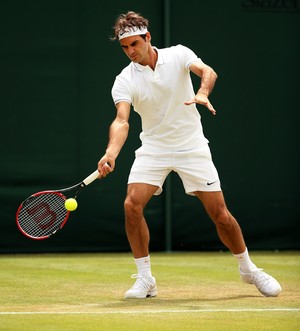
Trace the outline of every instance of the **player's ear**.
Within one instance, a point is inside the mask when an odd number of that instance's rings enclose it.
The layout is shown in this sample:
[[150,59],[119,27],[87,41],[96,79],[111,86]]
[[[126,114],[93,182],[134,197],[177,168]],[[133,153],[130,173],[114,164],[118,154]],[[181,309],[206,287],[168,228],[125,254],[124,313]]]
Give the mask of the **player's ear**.
[[149,31],[147,31],[146,36],[146,41],[149,42],[151,41],[151,35]]

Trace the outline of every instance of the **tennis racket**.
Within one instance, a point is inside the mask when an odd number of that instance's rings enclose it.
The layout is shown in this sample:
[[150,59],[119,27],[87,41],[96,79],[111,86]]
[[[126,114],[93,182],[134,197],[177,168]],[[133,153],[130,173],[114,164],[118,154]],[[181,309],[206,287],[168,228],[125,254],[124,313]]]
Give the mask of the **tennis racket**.
[[67,196],[76,198],[83,188],[90,184],[98,178],[99,174],[98,170],[96,170],[81,182],[73,186],[57,190],[51,190],[38,192],[30,196],[21,203],[16,213],[16,220],[19,230],[26,236],[32,239],[42,240],[48,238],[64,227],[69,217],[70,213],[65,207],[65,201],[67,200]]

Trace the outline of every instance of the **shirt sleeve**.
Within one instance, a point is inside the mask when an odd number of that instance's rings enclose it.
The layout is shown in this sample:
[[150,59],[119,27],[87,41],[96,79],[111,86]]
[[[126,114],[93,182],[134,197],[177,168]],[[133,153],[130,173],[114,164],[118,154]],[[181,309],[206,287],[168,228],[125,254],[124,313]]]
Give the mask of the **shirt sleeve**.
[[120,76],[117,76],[113,85],[111,92],[114,103],[116,104],[122,101],[129,102],[127,103],[132,104],[132,94],[131,96],[129,85],[127,81],[126,83],[126,80],[119,75]]
[[197,61],[202,61],[192,50],[185,46],[181,45],[177,45],[178,51],[180,54],[183,60],[183,62],[186,68],[189,69],[189,66],[193,63]]

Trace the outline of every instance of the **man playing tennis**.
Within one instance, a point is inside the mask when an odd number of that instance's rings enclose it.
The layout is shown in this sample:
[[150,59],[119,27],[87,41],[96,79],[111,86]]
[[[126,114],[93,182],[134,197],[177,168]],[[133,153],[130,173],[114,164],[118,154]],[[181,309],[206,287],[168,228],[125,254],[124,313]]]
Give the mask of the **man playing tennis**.
[[[126,292],[125,298],[146,298],[157,294],[156,281],[151,272],[149,249],[149,232],[143,211],[152,196],[160,194],[167,175],[172,171],[177,172],[183,183],[186,193],[197,197],[202,203],[215,225],[220,239],[236,258],[238,262],[241,279],[247,283],[254,284],[264,296],[277,296],[281,290],[280,284],[272,277],[256,267],[249,256],[239,224],[227,209],[221,188],[218,173],[212,161],[208,142],[203,133],[200,116],[195,104],[204,105],[214,116],[216,112],[208,97],[212,91],[218,75],[188,48],[181,45],[162,49],[158,49],[151,44],[151,35],[148,29],[148,20],[136,12],[128,12],[117,17],[114,28],[114,40],[118,40],[123,50],[131,62],[116,78],[112,90],[112,96],[117,110],[116,117],[110,127],[108,145],[105,154],[98,163],[99,175],[104,177],[114,170],[116,159],[127,139],[129,128],[128,123],[131,105],[142,119],[141,146],[136,152],[136,157],[129,174],[127,195],[124,203],[126,232],[137,268],[138,273],[131,278],[137,278],[132,288]],[[191,72],[200,78],[200,87],[195,95],[193,88],[190,73]]]

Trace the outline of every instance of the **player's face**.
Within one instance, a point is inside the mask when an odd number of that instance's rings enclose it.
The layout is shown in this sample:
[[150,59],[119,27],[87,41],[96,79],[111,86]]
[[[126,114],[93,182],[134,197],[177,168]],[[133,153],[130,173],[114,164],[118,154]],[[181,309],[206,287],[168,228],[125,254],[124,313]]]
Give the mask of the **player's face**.
[[147,58],[149,42],[148,40],[149,40],[148,36],[146,36],[146,40],[142,37],[138,35],[139,36],[134,36],[125,38],[120,41],[121,46],[123,50],[130,60],[133,62],[142,64],[146,62]]

